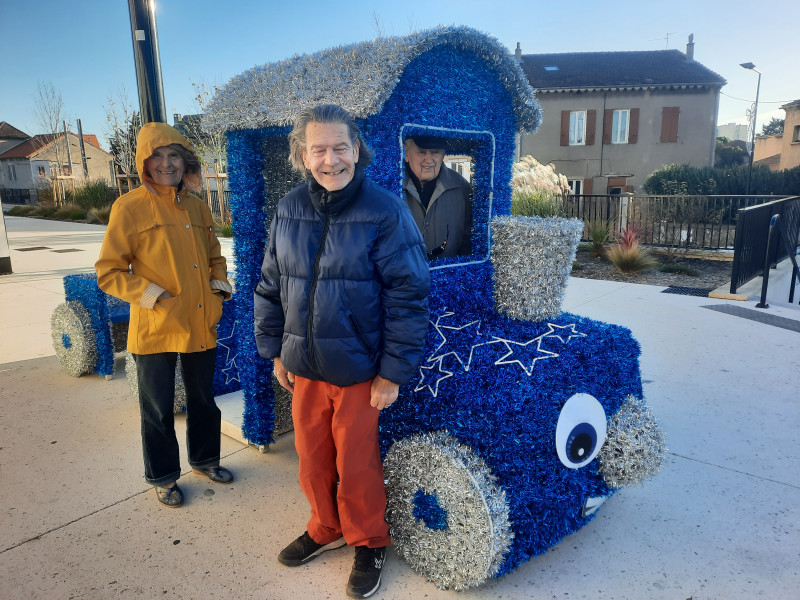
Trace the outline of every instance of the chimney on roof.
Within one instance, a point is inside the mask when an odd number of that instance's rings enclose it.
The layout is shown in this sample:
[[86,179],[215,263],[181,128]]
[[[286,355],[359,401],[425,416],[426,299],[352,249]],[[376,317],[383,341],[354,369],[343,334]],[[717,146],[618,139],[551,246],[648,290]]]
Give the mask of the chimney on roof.
[[521,46],[519,42],[517,42],[517,45],[515,51],[515,60],[519,63],[521,63],[521,57],[522,55]]
[[690,60],[694,60],[694,47],[693,34],[690,34],[688,40],[686,51],[686,57]]

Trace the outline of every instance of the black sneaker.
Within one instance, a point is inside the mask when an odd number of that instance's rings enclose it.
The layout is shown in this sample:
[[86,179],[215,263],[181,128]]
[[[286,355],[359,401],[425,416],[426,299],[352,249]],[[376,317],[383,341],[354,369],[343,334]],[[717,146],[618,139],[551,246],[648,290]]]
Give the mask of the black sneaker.
[[292,567],[299,566],[308,562],[322,553],[331,550],[339,548],[345,545],[346,543],[343,537],[324,545],[316,543],[309,535],[307,531],[282,550],[278,556],[278,560],[281,564]]
[[355,557],[353,567],[347,584],[346,593],[351,598],[360,599],[369,597],[379,589],[382,569],[385,562],[386,552],[386,547],[372,548],[358,545],[355,549]]

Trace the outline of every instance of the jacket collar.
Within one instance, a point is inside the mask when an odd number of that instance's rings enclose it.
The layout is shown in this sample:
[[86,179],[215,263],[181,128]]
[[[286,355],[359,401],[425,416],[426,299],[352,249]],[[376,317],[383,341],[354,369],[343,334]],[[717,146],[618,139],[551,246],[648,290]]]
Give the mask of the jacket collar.
[[365,178],[363,171],[360,167],[356,167],[353,178],[343,189],[330,192],[324,188],[311,176],[308,185],[308,189],[310,197],[315,209],[319,212],[325,214],[333,215],[341,213],[345,208],[351,204],[358,194]]

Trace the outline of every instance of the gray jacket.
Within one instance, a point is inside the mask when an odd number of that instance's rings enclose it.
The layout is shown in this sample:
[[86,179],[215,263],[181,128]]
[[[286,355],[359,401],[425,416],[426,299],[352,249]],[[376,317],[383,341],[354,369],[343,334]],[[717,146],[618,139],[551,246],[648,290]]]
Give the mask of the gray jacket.
[[470,184],[457,172],[443,165],[440,171],[427,211],[423,207],[416,188],[410,177],[405,178],[405,200],[416,223],[423,235],[429,259],[469,254],[471,250],[470,238],[472,227],[472,190]]

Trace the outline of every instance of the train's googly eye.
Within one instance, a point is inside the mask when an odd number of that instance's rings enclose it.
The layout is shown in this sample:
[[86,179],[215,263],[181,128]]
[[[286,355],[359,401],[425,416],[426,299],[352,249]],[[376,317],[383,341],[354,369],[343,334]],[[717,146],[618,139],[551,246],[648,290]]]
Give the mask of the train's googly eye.
[[606,439],[607,427],[605,412],[598,400],[589,394],[580,393],[572,396],[565,404],[561,410],[556,429],[556,447],[559,459],[568,468],[577,469],[589,464],[599,453]]

